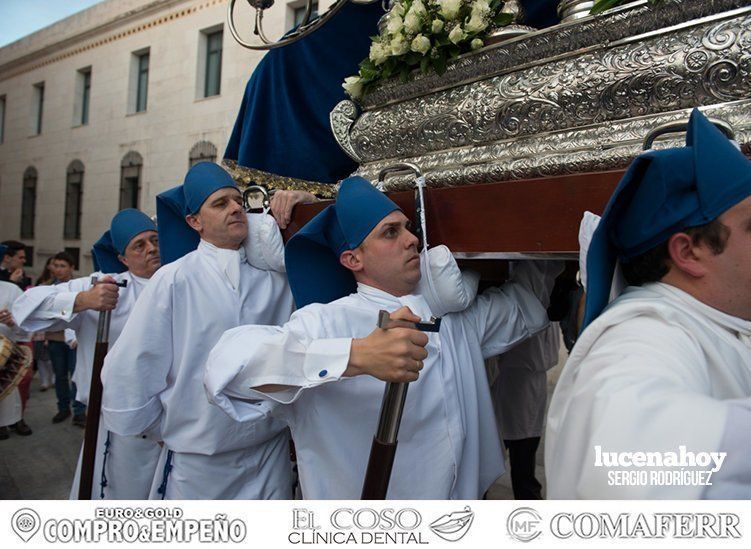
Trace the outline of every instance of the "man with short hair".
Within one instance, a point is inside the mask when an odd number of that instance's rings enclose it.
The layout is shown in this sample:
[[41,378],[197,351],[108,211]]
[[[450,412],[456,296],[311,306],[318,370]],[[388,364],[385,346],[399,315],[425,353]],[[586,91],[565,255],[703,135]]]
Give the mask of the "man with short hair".
[[292,481],[287,428],[279,422],[268,419],[268,406],[258,406],[252,422],[240,425],[209,404],[202,383],[204,364],[209,351],[224,331],[243,323],[280,324],[288,319],[294,305],[283,273],[255,268],[248,261],[243,243],[248,236],[248,221],[242,207],[242,196],[229,174],[216,164],[200,163],[190,169],[183,184],[158,196],[159,235],[164,257],[175,258],[175,250],[192,238],[198,239],[197,249],[164,266],[153,278],[136,305],[120,337],[107,356],[102,376],[104,387],[102,412],[111,430],[124,436],[158,429],[163,441],[162,453],[150,497],[154,499],[283,499],[292,497]]
[[33,284],[31,278],[26,275],[24,269],[26,262],[26,246],[22,243],[17,241],[9,240],[3,242],[2,245],[5,249],[0,266],[0,281],[5,281],[15,283],[21,290],[25,290]]
[[[48,344],[48,352],[55,376],[55,387],[58,411],[52,419],[52,423],[59,423],[71,416],[71,400],[73,411],[73,424],[81,428],[85,427],[85,419],[86,407],[77,397],[76,378],[75,374],[76,362],[76,344],[69,334],[66,338],[65,326],[52,322],[48,324],[53,328],[46,331],[46,337]],[[50,267],[55,279],[52,286],[37,287],[31,297],[19,300],[15,305],[14,314],[19,324],[23,324],[29,332],[44,330],[41,326],[24,323],[27,313],[20,312],[30,304],[30,299],[39,298],[45,299],[50,292],[56,293],[58,284],[62,290],[72,279],[74,268],[74,260],[71,255],[63,251],[54,255]],[[71,315],[75,311],[69,306],[59,307],[59,314],[63,316]],[[35,299],[34,303],[39,304]]]
[[[616,189],[593,236],[587,255],[585,327],[560,377],[549,410],[544,454],[549,498],[644,499],[748,498],[751,494],[750,440],[751,422],[751,162],[696,109],[691,115],[685,147],[645,152],[634,161]],[[618,263],[629,286],[608,306]]]
[[[116,342],[138,298],[160,265],[158,237],[155,224],[146,214],[134,209],[125,209],[114,215],[110,227],[94,245],[92,252],[96,272],[90,276],[62,282],[52,286],[39,286],[28,291],[14,305],[14,314],[20,325],[31,331],[68,329],[74,331],[78,344],[74,352],[76,360],[73,378],[77,392],[75,399],[84,405],[88,403],[99,317],[102,311],[112,311],[109,336],[110,345]],[[159,447],[153,437],[121,437],[109,432],[104,421],[100,424],[91,499],[146,499],[155,470]],[[72,271],[72,258],[63,253],[55,256],[53,269],[58,280],[67,278]],[[71,490],[71,499],[77,499],[81,464],[80,458],[78,468]],[[119,287],[114,283],[126,283],[124,287]],[[92,277],[98,278],[96,284],[92,284]]]
[[56,284],[69,282],[73,277],[75,269],[75,261],[72,255],[62,250],[53,256],[50,268],[55,279],[54,283]]
[[[396,204],[361,177],[350,177],[342,182],[335,204],[322,211],[287,243],[285,259],[289,281],[299,308],[284,327],[244,326],[228,331],[214,347],[207,363],[205,382],[211,400],[240,423],[251,417],[256,408],[265,407],[290,426],[295,443],[303,497],[314,499],[359,499],[385,386],[383,381],[410,382],[388,494],[392,499],[478,499],[505,470],[490,397],[483,359],[501,353],[548,325],[546,311],[534,293],[548,292],[557,273],[532,264],[520,265],[511,281],[500,288],[491,288],[475,299],[464,312],[443,315],[439,333],[418,332],[413,323],[436,314],[423,295],[415,293],[421,278],[421,256],[408,220]],[[379,310],[389,311],[397,327],[376,328]]]

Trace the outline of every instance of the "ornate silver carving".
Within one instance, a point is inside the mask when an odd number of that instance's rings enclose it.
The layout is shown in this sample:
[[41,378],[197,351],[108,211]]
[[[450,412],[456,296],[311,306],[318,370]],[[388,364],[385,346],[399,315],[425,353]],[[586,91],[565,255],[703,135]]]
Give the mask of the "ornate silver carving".
[[[444,76],[420,76],[409,83],[388,82],[366,99],[366,110],[352,122],[353,105],[338,105],[331,122],[338,140],[358,157],[361,165],[357,173],[373,180],[381,169],[395,162],[412,162],[421,168],[430,187],[463,185],[625,168],[640,153],[643,137],[655,126],[687,118],[692,107],[699,106],[710,116],[730,124],[745,152],[751,152],[751,7],[747,0],[663,0],[656,10],[642,1],[606,13],[539,31],[457,59]],[[411,187],[409,178],[395,174],[384,182],[387,190],[404,190]],[[680,145],[683,138],[660,139],[655,146]]]
[[589,17],[538,31],[527,36],[462,56],[449,64],[444,75],[413,73],[411,80],[404,84],[397,79],[386,81],[359,102],[366,111],[392,103],[428,94],[434,91],[487,78],[505,71],[518,70],[527,64],[535,64],[555,57],[576,55],[577,51],[587,48],[598,47],[621,40],[747,6],[748,0],[664,0],[656,6],[649,6],[646,0],[642,0],[594,17]]
[[508,139],[648,115],[696,106],[739,100],[751,96],[751,8],[748,16],[707,23],[668,34],[585,53],[571,58],[549,62],[366,112],[352,126],[349,145],[363,162],[415,156],[429,152]]
[[357,117],[358,113],[357,105],[353,102],[348,100],[344,100],[337,104],[329,115],[331,129],[338,143],[344,151],[349,156],[358,163],[362,161],[353,148],[350,139],[350,131]]
[[[482,146],[472,146],[431,153],[407,158],[422,169],[429,187],[454,186],[597,171],[605,171],[625,168],[641,151],[641,143],[645,135],[653,128],[663,124],[687,119],[691,108],[674,112],[619,121],[602,123],[579,129],[560,131],[514,139]],[[751,99],[701,109],[710,117],[725,121],[735,130],[739,143],[751,144]],[[391,164],[393,160],[382,160],[363,165],[356,173],[374,181],[380,169]],[[385,190],[406,190],[411,188],[412,182],[409,177],[391,176],[384,184]],[[654,147],[680,146],[684,140],[682,136],[657,140]]]

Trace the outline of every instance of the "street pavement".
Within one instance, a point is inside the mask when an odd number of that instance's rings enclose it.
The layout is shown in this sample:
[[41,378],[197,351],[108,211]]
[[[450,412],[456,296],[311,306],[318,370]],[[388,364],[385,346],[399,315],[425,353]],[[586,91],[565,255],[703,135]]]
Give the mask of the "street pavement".
[[[41,393],[39,381],[35,376],[31,386],[31,394],[25,414],[25,420],[34,432],[31,436],[22,437],[11,431],[9,439],[0,441],[0,499],[68,499],[70,489],[83,439],[84,429],[72,425],[70,418],[60,424],[52,424],[51,419],[56,412],[56,400],[54,388]],[[487,499],[513,499],[510,477],[507,473],[489,489]],[[564,348],[561,353],[561,361],[557,367],[548,372],[549,398],[566,357]],[[537,478],[545,487],[543,465],[544,437],[537,454]]]
[[70,418],[58,424],[53,424],[51,420],[57,411],[54,387],[41,393],[38,376],[34,377],[24,419],[33,431],[32,435],[24,437],[18,435],[11,430],[9,439],[0,441],[0,499],[67,499],[74,474],[83,438],[84,429],[72,425]]

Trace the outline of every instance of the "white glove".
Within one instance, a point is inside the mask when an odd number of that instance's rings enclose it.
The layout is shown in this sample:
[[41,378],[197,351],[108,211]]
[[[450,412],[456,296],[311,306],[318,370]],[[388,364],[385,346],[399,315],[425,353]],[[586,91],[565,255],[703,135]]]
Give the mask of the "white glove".
[[416,292],[425,298],[434,316],[439,317],[449,313],[462,311],[470,305],[476,296],[480,278],[479,274],[473,271],[461,271],[449,249],[444,245],[440,245],[421,252],[421,278]]
[[258,269],[267,271],[286,272],[284,261],[284,246],[280,230],[277,223],[272,216],[266,213],[252,213],[246,214],[248,221],[248,236],[243,243],[248,263]]

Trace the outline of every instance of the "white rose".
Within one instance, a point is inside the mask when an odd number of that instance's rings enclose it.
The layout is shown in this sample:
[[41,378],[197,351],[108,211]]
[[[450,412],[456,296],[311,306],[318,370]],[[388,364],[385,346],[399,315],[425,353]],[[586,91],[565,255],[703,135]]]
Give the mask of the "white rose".
[[440,7],[440,13],[444,18],[448,20],[452,20],[456,19],[459,13],[461,6],[461,0],[437,0],[437,2]]
[[405,39],[403,35],[399,34],[393,38],[390,44],[391,53],[395,56],[401,55],[405,53],[409,50],[409,44]]
[[396,35],[401,30],[403,26],[403,22],[402,18],[398,15],[392,13],[389,15],[387,23],[387,29],[388,33],[392,35]]
[[481,31],[488,27],[488,21],[481,15],[477,15],[473,13],[468,21],[465,25],[465,31],[472,33],[476,33]]
[[405,12],[404,8],[401,2],[396,2],[392,7],[389,13],[401,17],[403,17]]
[[422,25],[422,18],[411,10],[409,11],[404,20],[404,27],[407,32],[411,34],[417,33],[420,29]]
[[444,23],[443,21],[439,19],[435,19],[432,23],[431,30],[433,34],[437,34],[441,32],[442,31],[444,27]]
[[427,11],[425,6],[421,0],[415,0],[412,4],[410,11],[415,13],[417,15],[423,16],[427,14]]
[[483,47],[484,44],[482,40],[478,38],[476,38],[471,41],[470,46],[472,50],[476,50]]
[[385,47],[381,42],[377,41],[372,43],[370,48],[369,57],[375,65],[379,65],[383,63],[387,60],[390,55],[390,48]]
[[431,44],[430,39],[425,36],[421,34],[418,34],[411,43],[411,50],[418,53],[425,55],[431,48]]
[[355,99],[360,98],[363,92],[363,88],[362,79],[358,76],[351,76],[346,78],[342,86],[346,93],[351,97]]
[[460,25],[456,25],[451,31],[448,36],[449,39],[452,43],[457,44],[465,38],[465,34]]
[[491,10],[488,0],[477,0],[471,5],[472,14],[484,15],[488,15]]

